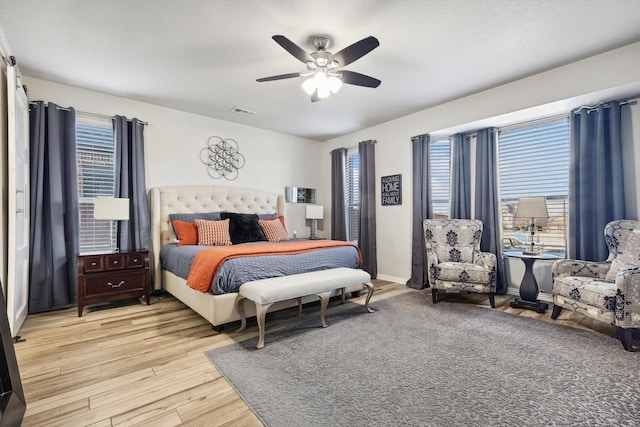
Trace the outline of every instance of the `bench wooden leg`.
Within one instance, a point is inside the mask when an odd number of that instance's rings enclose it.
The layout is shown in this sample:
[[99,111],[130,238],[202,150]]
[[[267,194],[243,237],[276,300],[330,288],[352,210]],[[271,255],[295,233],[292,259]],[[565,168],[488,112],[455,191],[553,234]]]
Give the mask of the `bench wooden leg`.
[[244,311],[244,303],[245,297],[239,296],[239,297],[236,304],[237,304],[237,309],[240,315],[241,324],[240,328],[235,331],[237,332],[242,332],[246,327],[246,317]]
[[299,318],[302,314],[302,299],[303,298],[300,297],[296,298],[298,306],[298,316]]
[[320,299],[321,304],[321,308],[320,317],[321,325],[323,328],[327,327],[326,323],[325,322],[325,315],[328,304],[330,297],[333,292],[334,291],[328,291],[316,294]]
[[256,303],[256,315],[259,331],[259,339],[256,348],[260,349],[264,347],[265,327],[265,320],[266,314],[269,308],[273,304],[262,304]]
[[374,288],[373,284],[371,282],[362,284],[368,288],[368,292],[365,303],[365,307],[368,312],[372,313],[375,311],[369,307],[369,302],[374,292]]

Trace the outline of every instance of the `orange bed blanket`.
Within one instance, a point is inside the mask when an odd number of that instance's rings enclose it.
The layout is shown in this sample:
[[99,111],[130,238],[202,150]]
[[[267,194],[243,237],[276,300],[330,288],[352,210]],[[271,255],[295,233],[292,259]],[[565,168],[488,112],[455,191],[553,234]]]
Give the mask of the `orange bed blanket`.
[[359,248],[355,245],[344,241],[324,240],[311,240],[307,241],[280,242],[265,244],[248,244],[236,246],[219,246],[213,247],[200,251],[195,257],[190,270],[187,280],[187,285],[192,288],[200,291],[209,293],[213,279],[221,266],[226,260],[239,257],[272,255],[295,254],[326,248],[341,246],[354,246],[358,251],[359,263],[362,264],[362,257]]

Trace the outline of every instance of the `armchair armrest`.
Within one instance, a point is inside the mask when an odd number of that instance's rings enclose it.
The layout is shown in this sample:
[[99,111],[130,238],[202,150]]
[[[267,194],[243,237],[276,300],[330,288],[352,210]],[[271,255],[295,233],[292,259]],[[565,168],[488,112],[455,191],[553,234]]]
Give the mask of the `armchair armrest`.
[[495,254],[488,252],[476,252],[475,256],[475,260],[474,264],[482,266],[486,268],[493,269],[497,269],[497,258]]
[[615,282],[616,286],[615,325],[623,328],[640,328],[640,267],[635,267],[622,270],[617,273]]
[[611,266],[611,261],[597,262],[593,262],[580,260],[562,259],[554,262],[552,269],[552,276],[555,277],[578,276],[583,277],[588,277],[604,279]]

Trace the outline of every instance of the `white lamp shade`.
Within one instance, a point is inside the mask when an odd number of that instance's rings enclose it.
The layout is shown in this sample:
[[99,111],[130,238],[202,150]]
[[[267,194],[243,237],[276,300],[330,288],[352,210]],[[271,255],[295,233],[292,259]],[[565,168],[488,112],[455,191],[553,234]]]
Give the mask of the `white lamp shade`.
[[545,197],[521,197],[518,201],[517,210],[516,208],[515,218],[549,218],[546,201]]
[[117,198],[99,197],[95,199],[94,212],[94,218],[100,220],[129,220],[129,198]]
[[319,205],[309,205],[311,206],[306,206],[306,219],[323,219],[323,206]]

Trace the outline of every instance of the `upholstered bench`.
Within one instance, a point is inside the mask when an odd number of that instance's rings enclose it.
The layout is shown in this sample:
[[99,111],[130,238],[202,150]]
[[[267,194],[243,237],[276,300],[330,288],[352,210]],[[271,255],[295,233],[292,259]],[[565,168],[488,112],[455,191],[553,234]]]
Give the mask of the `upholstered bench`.
[[362,284],[368,288],[368,293],[366,298],[365,307],[368,312],[374,312],[369,306],[369,302],[374,291],[370,275],[362,270],[342,267],[286,276],[263,279],[246,283],[240,286],[237,305],[241,318],[241,326],[236,332],[243,331],[247,325],[243,307],[245,298],[252,301],[256,304],[256,315],[259,331],[258,349],[264,347],[265,323],[265,316],[270,306],[277,302],[292,299],[298,299],[299,314],[301,311],[301,296],[315,295],[320,298],[321,305],[320,318],[322,328],[326,327],[325,314],[331,294],[336,290],[341,290],[344,299],[344,288],[355,285]]

